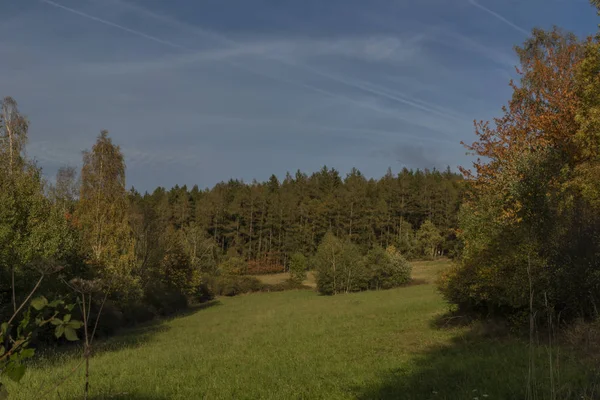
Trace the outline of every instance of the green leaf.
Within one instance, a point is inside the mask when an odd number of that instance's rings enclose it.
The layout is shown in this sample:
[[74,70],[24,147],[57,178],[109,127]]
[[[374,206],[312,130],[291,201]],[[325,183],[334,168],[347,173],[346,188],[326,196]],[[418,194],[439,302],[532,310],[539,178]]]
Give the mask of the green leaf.
[[5,348],[4,346],[0,346],[0,356],[2,356],[5,352]]
[[53,301],[48,304],[49,307],[55,308],[59,305],[65,304],[64,303],[64,301],[59,299]]
[[84,326],[83,322],[76,320],[72,320],[66,325],[74,329],[78,329]]
[[39,311],[41,310],[48,305],[48,301],[44,296],[40,296],[31,300],[31,306],[37,310]]
[[70,305],[66,305],[65,307],[68,311],[72,311],[74,307],[74,304],[68,304]]
[[56,338],[60,338],[63,334],[65,329],[65,326],[61,324],[62,325],[57,326],[55,330],[55,334]]
[[51,322],[51,324],[56,326],[61,325],[62,325],[63,321],[61,319],[57,318],[53,318],[50,322]]
[[63,319],[64,322],[69,322],[71,319],[71,314],[66,314]]
[[5,323],[2,323],[0,327],[0,332],[1,330],[2,335],[5,335],[8,330],[8,323],[4,322]]
[[21,359],[33,357],[35,353],[35,349],[31,348],[28,348],[21,351],[20,354]]
[[75,330],[75,329],[72,328],[68,326],[67,325],[64,329],[65,338],[70,341],[75,341],[79,340],[79,339]]
[[25,373],[25,365],[18,363],[9,363],[9,365],[4,371],[4,375],[5,375],[12,380],[16,382],[19,382],[22,378]]

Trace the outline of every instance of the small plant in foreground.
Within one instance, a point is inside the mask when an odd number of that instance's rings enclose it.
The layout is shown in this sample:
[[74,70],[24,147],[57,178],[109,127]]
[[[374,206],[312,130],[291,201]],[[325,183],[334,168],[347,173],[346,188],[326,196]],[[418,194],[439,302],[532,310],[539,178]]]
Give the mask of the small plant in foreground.
[[[73,304],[66,304],[61,298],[50,302],[43,295],[32,299],[32,297],[39,287],[44,277],[43,273],[37,283],[27,297],[11,316],[9,320],[0,324],[0,399],[8,399],[8,392],[2,382],[5,377],[19,383],[25,373],[26,367],[24,361],[34,356],[35,349],[29,347],[36,332],[42,327],[48,324],[54,325],[56,338],[64,337],[70,341],[78,340],[76,330],[82,327],[83,323],[72,318]],[[21,311],[26,308],[25,312],[21,315]],[[13,324],[19,318],[18,324]]]

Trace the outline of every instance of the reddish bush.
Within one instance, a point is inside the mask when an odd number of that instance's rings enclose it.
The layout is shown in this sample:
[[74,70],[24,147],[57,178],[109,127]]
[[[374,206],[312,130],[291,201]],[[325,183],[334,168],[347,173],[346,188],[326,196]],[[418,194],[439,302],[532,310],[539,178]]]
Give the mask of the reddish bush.
[[265,258],[258,260],[252,260],[248,261],[247,268],[247,274],[252,275],[273,274],[278,273],[285,272],[284,266],[280,264],[278,254],[268,254]]

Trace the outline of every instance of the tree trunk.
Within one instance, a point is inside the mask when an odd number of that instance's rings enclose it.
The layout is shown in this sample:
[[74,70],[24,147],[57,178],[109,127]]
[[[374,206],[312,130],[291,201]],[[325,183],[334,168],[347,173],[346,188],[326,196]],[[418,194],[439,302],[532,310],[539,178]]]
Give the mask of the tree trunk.
[[349,235],[350,240],[352,240],[352,233],[353,215],[353,202],[351,202],[350,217]]
[[13,266],[11,262],[11,278],[12,294],[13,312],[16,313],[17,306],[16,305],[16,296],[15,281],[15,277],[14,264]]

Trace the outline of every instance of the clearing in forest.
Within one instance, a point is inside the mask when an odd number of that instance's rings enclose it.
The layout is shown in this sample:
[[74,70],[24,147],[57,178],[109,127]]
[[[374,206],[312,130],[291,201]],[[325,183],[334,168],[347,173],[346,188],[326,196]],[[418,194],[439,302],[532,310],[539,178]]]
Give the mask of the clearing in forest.
[[[187,315],[132,330],[101,343],[91,362],[91,393],[93,399],[360,399],[525,399],[529,359],[527,343],[510,338],[496,339],[486,338],[467,327],[440,327],[435,322],[448,310],[432,282],[439,270],[448,266],[448,262],[421,262],[414,265],[414,276],[428,283],[390,290],[366,292],[326,297],[309,290],[253,294],[219,299],[207,306],[190,311]],[[64,354],[38,361],[37,365],[29,369],[21,384],[8,388],[17,399],[41,398],[38,388],[67,374],[80,361],[76,356]],[[560,382],[555,384],[566,397],[580,398],[587,377],[565,353],[560,365]],[[540,398],[549,398],[549,375],[546,349],[537,348],[536,383]],[[64,399],[82,398],[82,376],[75,376],[55,390],[49,398]]]

